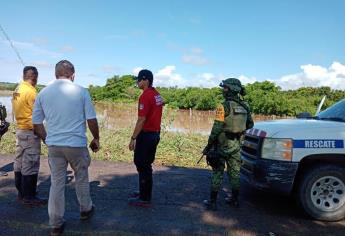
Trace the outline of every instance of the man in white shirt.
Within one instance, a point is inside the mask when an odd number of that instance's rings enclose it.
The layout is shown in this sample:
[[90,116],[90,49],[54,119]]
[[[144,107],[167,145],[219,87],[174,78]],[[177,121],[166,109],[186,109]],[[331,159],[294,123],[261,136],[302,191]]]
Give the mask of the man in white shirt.
[[[76,184],[75,185],[77,197],[80,205],[80,219],[85,220],[91,217],[94,209],[90,195],[90,191],[88,173],[88,168],[91,161],[87,147],[86,128],[86,122],[94,138],[89,145],[94,152],[97,152],[99,148],[99,129],[95,111],[88,90],[74,83],[75,72],[73,64],[66,59],[57,63],[55,69],[56,80],[41,91],[38,95],[35,102],[32,119],[34,126],[34,132],[45,142],[48,147],[49,156],[48,160],[51,172],[51,183],[48,206],[48,212],[52,229],[51,235],[59,235],[63,232],[64,226],[65,197],[64,196],[66,171],[69,163],[74,171]],[[44,119],[47,133],[43,124]]]

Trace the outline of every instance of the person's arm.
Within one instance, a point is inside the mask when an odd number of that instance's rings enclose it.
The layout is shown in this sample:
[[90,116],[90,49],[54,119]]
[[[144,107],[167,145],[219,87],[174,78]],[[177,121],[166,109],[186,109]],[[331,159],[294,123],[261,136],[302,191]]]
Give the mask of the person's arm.
[[46,137],[47,136],[45,128],[43,124],[33,124],[33,131],[35,135],[42,139],[43,143],[45,143]]
[[137,137],[141,131],[145,123],[146,119],[146,117],[143,117],[139,116],[136,123],[129,145],[129,149],[130,151],[134,150],[135,146],[135,141]]
[[130,139],[129,148],[130,151],[133,151],[135,148],[135,142],[137,137],[142,130],[144,125],[146,121],[147,114],[148,114],[151,108],[150,97],[145,96],[141,95],[139,99],[138,110],[138,116],[136,124],[132,135]]
[[97,119],[95,118],[96,119],[91,119],[87,120],[88,126],[90,130],[92,135],[93,135],[93,139],[90,144],[89,146],[93,152],[97,152],[98,151],[100,147],[99,140],[99,129]]
[[90,142],[89,146],[93,152],[97,152],[100,148],[100,144],[99,129],[95,110],[93,105],[91,101],[91,98],[89,93],[85,88],[84,99],[84,108],[85,116],[87,121],[88,127],[93,136],[93,140]]
[[36,100],[34,101],[32,117],[33,129],[34,134],[41,138],[44,143],[46,142],[46,138],[47,134],[45,128],[43,124],[44,118],[45,120],[45,115],[43,111],[42,104],[41,106],[40,98],[37,96]]

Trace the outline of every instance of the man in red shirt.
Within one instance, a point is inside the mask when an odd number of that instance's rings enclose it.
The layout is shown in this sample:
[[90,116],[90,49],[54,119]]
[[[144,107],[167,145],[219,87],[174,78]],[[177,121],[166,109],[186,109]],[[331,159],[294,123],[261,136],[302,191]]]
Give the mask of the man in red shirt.
[[152,86],[153,80],[153,75],[151,71],[147,70],[141,70],[138,75],[137,80],[138,87],[144,91],[139,98],[138,111],[138,117],[134,131],[129,144],[129,150],[134,150],[134,160],[139,176],[139,192],[134,192],[128,200],[130,205],[150,207],[152,188],[152,164],[155,158],[156,149],[160,139],[160,130],[163,104],[163,100],[157,90]]

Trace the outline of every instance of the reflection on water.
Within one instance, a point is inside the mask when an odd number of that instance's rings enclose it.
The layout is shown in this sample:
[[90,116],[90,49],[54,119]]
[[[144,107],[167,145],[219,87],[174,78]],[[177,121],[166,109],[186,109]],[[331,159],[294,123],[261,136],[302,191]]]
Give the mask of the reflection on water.
[[[213,123],[214,113],[213,111],[203,111],[181,110],[176,111],[168,109],[164,109],[162,125],[166,130],[177,132],[192,132],[202,133],[206,134],[210,132],[211,127]],[[137,119],[137,107],[133,105],[107,104],[101,103],[97,103],[95,106],[98,117],[104,126],[109,129],[114,129],[128,127],[133,128]]]
[[[164,109],[162,125],[164,129],[175,132],[194,133],[198,133],[206,135],[210,133],[215,115],[215,111],[180,110],[176,111],[169,109]],[[105,128],[110,129],[128,128],[132,129],[135,125],[137,118],[137,109],[136,105],[128,105],[104,103],[96,103],[95,105],[97,116],[101,125]],[[11,97],[7,96],[0,96],[0,102],[6,106],[8,114],[7,121],[12,122],[12,114]],[[274,119],[278,119],[281,117],[269,116],[254,116],[254,120],[258,121]]]
[[[215,115],[215,111],[178,110],[176,111],[170,109],[164,109],[163,119],[162,124],[162,128],[166,129],[166,130],[175,132],[192,133],[198,133],[206,135],[210,133],[213,123]],[[106,128],[111,129],[123,128],[125,127],[134,128],[137,117],[137,107],[134,105],[127,105],[111,104],[97,103],[95,106],[98,117],[100,121]],[[266,116],[256,115],[254,117],[254,121],[260,121],[276,119],[287,118],[287,117]]]

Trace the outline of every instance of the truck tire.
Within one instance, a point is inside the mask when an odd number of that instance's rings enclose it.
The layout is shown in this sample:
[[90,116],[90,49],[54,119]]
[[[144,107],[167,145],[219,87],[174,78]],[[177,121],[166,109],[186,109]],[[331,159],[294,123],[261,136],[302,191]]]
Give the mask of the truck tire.
[[299,187],[299,200],[306,213],[318,220],[329,221],[337,221],[343,219],[345,216],[345,168],[333,165],[327,165],[323,166],[316,166],[309,170],[304,177]]

